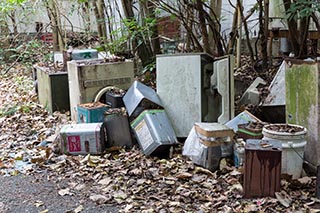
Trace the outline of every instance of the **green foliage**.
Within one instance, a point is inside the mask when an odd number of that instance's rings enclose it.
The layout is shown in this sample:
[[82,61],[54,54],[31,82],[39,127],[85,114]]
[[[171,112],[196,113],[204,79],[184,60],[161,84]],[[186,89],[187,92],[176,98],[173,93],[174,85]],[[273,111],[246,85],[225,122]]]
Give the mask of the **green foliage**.
[[147,72],[155,72],[156,68],[156,63],[154,60],[153,62],[149,64],[145,67],[144,68],[142,71],[143,74]]
[[20,105],[22,106],[14,105],[15,106],[9,105],[7,105],[0,108],[0,117],[7,116],[11,116],[18,112],[23,113],[30,113],[31,111],[31,106],[29,105]]
[[15,61],[20,62],[26,65],[31,65],[35,63],[40,61],[43,62],[47,62],[51,60],[54,54],[50,52],[50,50],[47,45],[42,42],[42,41],[35,39],[34,39],[21,44],[15,47],[13,47],[5,49],[0,48],[0,64],[3,63],[11,63]]
[[[143,44],[143,40],[140,39],[142,38],[146,38],[150,36],[151,32],[150,28],[154,27],[156,23],[156,18],[146,17],[140,23],[135,19],[123,19],[122,21],[123,27],[118,29],[111,32],[111,37],[115,38],[112,42],[108,42],[104,47],[107,51],[109,51],[114,54],[114,53],[126,51],[126,44],[128,40],[132,40],[136,38],[140,38],[138,40],[138,44],[136,45],[140,45]],[[101,47],[97,49],[104,49]]]
[[320,12],[320,4],[318,1],[300,0],[296,0],[295,2],[291,3],[289,10],[288,9],[286,18],[293,19],[291,18],[296,19],[308,17],[313,13],[317,11]]
[[16,9],[14,8],[21,5],[27,0],[1,0],[0,3],[0,12],[6,12],[12,10]]

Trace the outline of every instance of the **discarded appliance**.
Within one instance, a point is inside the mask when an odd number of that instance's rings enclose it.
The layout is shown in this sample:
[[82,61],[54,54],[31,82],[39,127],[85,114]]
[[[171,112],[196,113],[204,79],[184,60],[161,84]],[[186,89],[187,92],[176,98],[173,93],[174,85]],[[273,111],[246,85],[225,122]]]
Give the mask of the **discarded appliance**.
[[[67,51],[69,60],[81,60],[94,59],[98,59],[98,51],[94,49],[75,49],[73,50],[69,50]],[[54,64],[55,63],[63,63],[64,59],[63,58],[63,53],[61,52],[54,52],[53,57]]]
[[162,103],[159,98],[156,92],[151,88],[145,85],[138,81],[134,81],[134,82],[123,97],[123,101],[127,110],[129,117],[135,118],[140,115],[140,113],[147,109],[156,109],[163,108]]
[[74,60],[80,60],[93,59],[97,59],[98,57],[98,51],[95,49],[74,49],[73,51],[72,49],[71,55],[71,59]]
[[245,140],[250,139],[262,139],[263,135],[262,134],[262,130],[263,126],[267,123],[259,122],[249,122],[249,124],[240,124],[238,125],[238,129],[237,134],[238,138],[241,138]]
[[92,123],[103,122],[104,120],[104,115],[106,111],[110,108],[108,105],[98,102],[94,102],[92,103],[88,103],[80,104],[77,106],[78,118],[78,123]]
[[44,67],[36,65],[34,67],[34,78],[37,82],[36,88],[38,95],[38,99],[40,104],[46,107],[47,110],[52,113],[55,111],[63,111],[61,110],[69,111],[70,109],[69,95],[68,76],[67,72],[63,71],[54,71],[49,67]]
[[263,139],[268,140],[274,140],[278,142],[282,145],[282,168],[281,170],[282,174],[287,174],[292,175],[292,179],[297,179],[301,177],[302,173],[304,157],[304,148],[307,143],[306,139],[307,129],[303,127],[298,125],[288,124],[271,124],[263,127]]
[[93,60],[88,60],[70,61],[67,63],[68,69],[69,88],[70,96],[70,103],[71,117],[73,121],[76,121],[78,116],[77,113],[77,105],[82,103],[86,103],[93,102],[97,94],[106,87],[111,86],[115,86],[125,90],[129,88],[133,81],[134,77],[134,67],[132,61],[118,62],[105,62],[105,60],[97,59],[91,59]]
[[305,147],[304,152],[304,160],[309,163],[305,165],[307,169],[316,173],[316,165],[319,165],[320,159],[320,119],[319,115],[320,111],[319,105],[320,101],[320,81],[319,77],[320,73],[320,62],[308,62],[301,60],[296,60],[286,60],[288,68],[285,72],[286,104],[286,122],[290,124],[295,124],[303,126],[308,130],[307,133],[306,138],[308,138],[308,142]]
[[233,130],[226,126],[222,124],[216,123],[210,123],[199,122],[195,123],[188,136],[186,140],[184,145],[182,154],[190,158],[194,163],[210,170],[211,171],[216,171],[219,167],[220,160],[222,156],[221,149],[221,145],[227,143],[232,144],[234,134]]
[[288,67],[288,65],[284,62],[282,62],[282,63],[268,89],[269,89],[269,93],[265,100],[260,104],[261,112],[264,121],[271,123],[284,123],[286,122],[285,111],[286,99],[285,78],[285,72]]
[[67,154],[75,155],[84,154],[102,154],[105,149],[105,140],[106,138],[101,128],[103,123],[84,123],[82,124],[71,124],[65,125],[61,128],[60,133],[60,141],[61,149],[62,153]]
[[260,84],[265,85],[266,83],[262,78],[258,77],[257,77],[254,81],[245,92],[239,101],[239,103],[238,103],[240,106],[245,104],[249,104],[258,105],[260,101],[260,94],[257,88]]
[[122,108],[114,108],[110,109],[106,112],[104,121],[103,125],[103,129],[106,133],[107,137],[107,147],[111,147],[116,146],[122,147],[124,146],[128,148],[132,147],[132,140],[129,122],[127,113],[124,107]]
[[173,127],[178,137],[187,137],[190,130],[193,126],[195,122],[215,122],[224,123],[234,117],[234,82],[233,78],[234,56],[227,56],[215,59],[204,53],[194,53],[192,54],[180,54],[158,55],[156,59],[157,73],[157,92],[163,104],[173,125]]
[[227,126],[231,128],[236,132],[238,131],[238,126],[242,124],[249,124],[251,122],[261,122],[261,120],[256,117],[246,110],[245,110],[239,114],[235,117],[226,123],[224,124]]
[[276,192],[280,191],[281,169],[281,155],[282,149],[280,143],[276,141],[264,140],[247,140],[245,147],[244,177],[244,198],[253,198],[269,196],[274,197]]
[[131,126],[135,134],[137,140],[144,154],[149,155],[157,155],[161,156],[169,153],[170,148],[178,143],[175,133],[169,120],[164,109],[153,109],[151,110],[144,110],[135,120],[131,122]]

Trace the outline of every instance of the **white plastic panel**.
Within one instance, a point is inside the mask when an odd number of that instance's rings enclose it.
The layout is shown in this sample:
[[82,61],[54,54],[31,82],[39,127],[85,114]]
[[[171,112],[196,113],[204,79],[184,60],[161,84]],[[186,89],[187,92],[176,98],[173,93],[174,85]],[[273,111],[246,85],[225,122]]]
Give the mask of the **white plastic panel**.
[[221,98],[213,101],[215,102],[219,101],[221,103],[217,103],[220,109],[214,109],[219,111],[220,113],[217,120],[220,123],[225,123],[229,121],[230,119],[234,117],[234,82],[233,75],[234,61],[234,57],[232,56],[227,56],[229,57],[224,57],[220,59],[217,59],[214,63],[214,73],[211,79],[212,86],[216,89],[219,94]]

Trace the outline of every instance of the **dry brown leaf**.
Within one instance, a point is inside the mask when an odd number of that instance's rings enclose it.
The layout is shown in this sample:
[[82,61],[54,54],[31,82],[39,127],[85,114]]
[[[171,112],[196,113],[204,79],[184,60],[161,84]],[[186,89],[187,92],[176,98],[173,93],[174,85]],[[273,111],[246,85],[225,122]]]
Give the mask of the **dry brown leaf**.
[[176,178],[181,179],[185,179],[190,178],[194,175],[193,174],[186,172],[180,172],[182,173],[178,173],[176,176]]
[[206,174],[210,176],[214,176],[214,175],[210,170],[200,167],[196,167],[195,169],[195,173],[201,173]]
[[108,185],[112,182],[112,178],[111,177],[107,177],[103,179],[98,182],[98,184],[104,185]]
[[84,210],[84,209],[83,205],[79,205],[76,209],[73,210],[74,213],[78,213]]
[[95,194],[96,195],[92,195],[88,198],[94,202],[96,202],[98,204],[102,204],[106,203],[109,199],[109,198],[103,195]]
[[284,207],[288,208],[291,204],[292,200],[286,192],[282,191],[280,192],[275,192],[275,195],[278,200]]
[[68,195],[72,195],[71,191],[70,193],[70,188],[65,188],[67,189],[60,189],[58,192],[59,195],[62,196]]

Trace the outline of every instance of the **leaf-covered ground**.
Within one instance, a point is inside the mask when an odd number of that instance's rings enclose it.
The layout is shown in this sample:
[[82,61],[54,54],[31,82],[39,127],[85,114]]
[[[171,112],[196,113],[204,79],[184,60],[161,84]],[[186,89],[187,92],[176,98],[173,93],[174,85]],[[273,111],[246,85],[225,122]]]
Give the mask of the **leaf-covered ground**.
[[[298,212],[315,211],[313,206],[319,205],[319,201],[315,197],[316,177],[305,177],[298,180],[281,179],[281,190],[276,197],[266,197],[255,199],[244,199],[242,183],[243,179],[242,169],[236,169],[224,159],[221,161],[220,170],[213,173],[195,165],[181,154],[182,144],[177,146],[171,159],[164,159],[144,156],[137,147],[130,150],[120,150],[106,153],[100,156],[68,156],[58,154],[58,147],[53,136],[58,132],[61,125],[70,122],[68,115],[59,113],[49,114],[44,107],[37,104],[37,97],[35,93],[30,71],[21,66],[17,66],[5,75],[0,75],[0,175],[5,176],[17,176],[22,175],[32,176],[43,174],[46,179],[60,186],[52,192],[57,196],[65,198],[65,202],[76,196],[95,203],[97,209],[102,205],[116,206],[120,212],[255,212]],[[69,212],[86,212],[86,201],[81,205]],[[40,201],[37,205],[42,206],[48,201]]]

